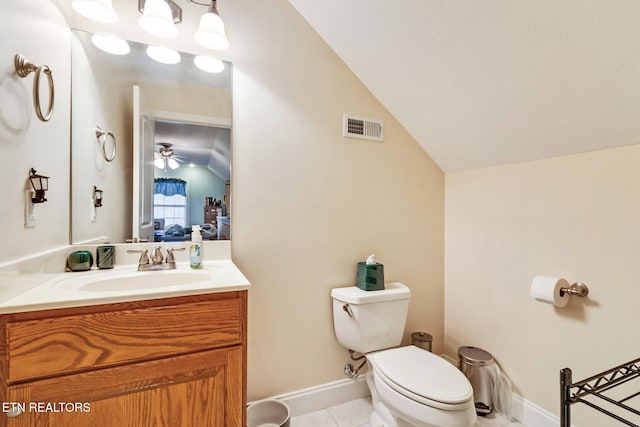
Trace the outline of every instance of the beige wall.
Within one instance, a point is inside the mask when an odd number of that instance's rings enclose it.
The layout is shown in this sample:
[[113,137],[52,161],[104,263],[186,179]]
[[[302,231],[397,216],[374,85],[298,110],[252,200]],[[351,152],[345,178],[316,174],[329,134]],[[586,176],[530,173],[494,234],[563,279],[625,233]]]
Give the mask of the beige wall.
[[[444,177],[440,169],[322,41],[286,0],[263,2],[236,0],[218,4],[233,46],[222,57],[234,63],[233,160],[233,258],[251,281],[249,323],[249,399],[256,399],[344,378],[342,371],[349,354],[334,339],[331,310],[330,288],[354,284],[356,263],[374,252],[385,265],[387,280],[402,280],[413,290],[407,332],[422,330],[433,333],[435,351],[443,349],[443,291]],[[0,262],[68,242],[69,68],[55,66],[60,83],[57,108],[58,127],[41,125],[32,119],[29,129],[42,129],[41,134],[27,134],[15,142],[3,140],[0,146],[0,178],[1,191],[12,211],[1,209],[6,241],[17,242],[0,250]],[[46,208],[57,215],[32,231],[22,230],[22,187],[28,168],[32,164],[53,176],[51,199]],[[385,141],[381,143],[342,138],[342,116],[343,112],[385,120]],[[173,46],[189,52],[194,45],[189,37],[203,8],[185,3],[185,20],[180,26],[181,36]],[[123,15],[119,28],[84,23],[73,27],[93,27],[143,42],[134,25]],[[69,38],[48,50],[62,52],[61,60],[38,54],[36,59],[42,62],[64,60],[69,64]],[[3,64],[8,68],[13,52],[24,46],[13,33],[2,39],[12,41]],[[22,15],[33,20],[40,3],[50,3],[41,0]],[[58,20],[59,12],[50,6],[44,17]],[[2,29],[15,15],[2,13]],[[115,1],[114,6],[130,5],[130,0]],[[69,8],[66,1],[54,0],[62,9]],[[69,18],[83,23],[75,14]],[[15,34],[27,33],[26,27]],[[39,156],[47,161],[35,162]]]
[[[442,350],[443,314],[443,173],[285,0],[266,2],[240,1],[228,6],[225,23],[235,30],[233,152],[233,258],[251,281],[249,320],[249,399],[255,399],[345,378],[342,371],[349,354],[335,340],[332,322],[330,288],[354,284],[356,264],[374,252],[385,265],[386,279],[404,281],[413,292],[407,331],[424,330],[434,333],[435,347]],[[343,138],[341,129],[343,112],[385,120],[385,141],[381,143]]]
[[[0,17],[0,123],[0,222],[2,229],[3,241],[0,247],[0,262],[68,244],[69,235],[69,110],[70,72],[69,28],[62,14],[47,0],[35,0],[26,2],[17,1],[3,2]],[[35,115],[32,94],[34,74],[22,79],[17,76],[13,63],[14,55],[19,52],[38,65],[45,64],[52,68],[56,93],[53,116],[49,122],[41,122]],[[37,207],[37,227],[24,229],[25,190],[27,185],[28,173],[33,166],[39,173],[50,177],[47,202]],[[48,104],[46,79],[43,75],[42,81],[44,110]]]
[[[512,380],[516,392],[555,414],[559,413],[559,369],[571,367],[576,381],[638,357],[640,350],[640,333],[636,303],[640,298],[640,264],[638,260],[640,236],[640,146],[635,146],[446,175],[445,206],[445,328],[447,353],[454,355],[461,344],[479,346],[492,353]],[[572,298],[565,308],[560,309],[534,300],[529,295],[532,278],[539,273],[587,283],[592,294],[586,299]],[[585,426],[608,425],[594,410],[576,407],[573,411],[576,424]]]

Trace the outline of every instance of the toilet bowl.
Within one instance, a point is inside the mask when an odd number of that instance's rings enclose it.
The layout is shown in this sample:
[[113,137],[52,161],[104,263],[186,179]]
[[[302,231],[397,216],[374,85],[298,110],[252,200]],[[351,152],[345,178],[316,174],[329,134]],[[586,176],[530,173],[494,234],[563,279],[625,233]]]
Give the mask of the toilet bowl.
[[332,289],[334,328],[339,342],[348,349],[364,354],[368,362],[367,383],[372,396],[373,410],[371,417],[371,427],[470,427],[476,422],[476,415],[471,384],[461,371],[440,357],[415,346],[398,347],[401,341],[407,314],[410,291],[405,285],[397,282],[385,284],[385,290],[375,291],[366,291],[353,287]]
[[410,424],[400,424],[396,418],[395,424],[389,420],[380,426],[388,427],[399,425],[408,425],[420,427],[467,427],[473,425],[476,419],[473,398],[473,391],[467,378],[453,365],[436,355],[414,346],[407,346],[366,354],[370,369],[367,375],[367,382],[374,401],[374,409],[378,402],[388,409],[392,415]]

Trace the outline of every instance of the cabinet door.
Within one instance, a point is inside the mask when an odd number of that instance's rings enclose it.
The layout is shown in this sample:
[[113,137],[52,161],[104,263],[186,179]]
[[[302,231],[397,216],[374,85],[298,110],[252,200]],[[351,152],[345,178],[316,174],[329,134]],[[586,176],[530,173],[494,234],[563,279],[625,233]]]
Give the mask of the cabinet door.
[[244,427],[243,368],[243,352],[240,346],[229,348],[72,375],[11,386],[8,391],[7,401],[21,403],[26,411],[14,418],[7,418],[7,427],[193,427]]

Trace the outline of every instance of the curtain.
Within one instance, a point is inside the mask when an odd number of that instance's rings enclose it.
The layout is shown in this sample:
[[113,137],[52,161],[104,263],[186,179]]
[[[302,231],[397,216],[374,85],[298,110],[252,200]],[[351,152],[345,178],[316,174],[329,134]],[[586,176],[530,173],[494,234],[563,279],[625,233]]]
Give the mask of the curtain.
[[168,197],[172,196],[177,195],[187,196],[186,191],[186,181],[180,179],[174,178],[155,178],[154,181],[154,194],[161,194]]

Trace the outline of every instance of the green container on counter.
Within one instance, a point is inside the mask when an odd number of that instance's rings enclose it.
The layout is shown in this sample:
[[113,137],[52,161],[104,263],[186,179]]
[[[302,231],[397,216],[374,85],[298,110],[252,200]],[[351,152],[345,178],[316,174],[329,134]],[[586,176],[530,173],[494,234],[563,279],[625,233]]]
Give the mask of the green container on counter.
[[366,264],[366,262],[359,262],[357,268],[357,274],[356,283],[357,287],[366,291],[376,291],[385,289],[384,284],[384,265],[379,263],[371,264]]
[[93,262],[93,257],[91,252],[86,250],[79,251],[75,251],[70,254],[67,259],[67,271],[86,271],[92,268]]
[[100,269],[110,269],[114,267],[115,263],[115,246],[109,245],[104,246],[98,246],[96,250],[96,266]]

